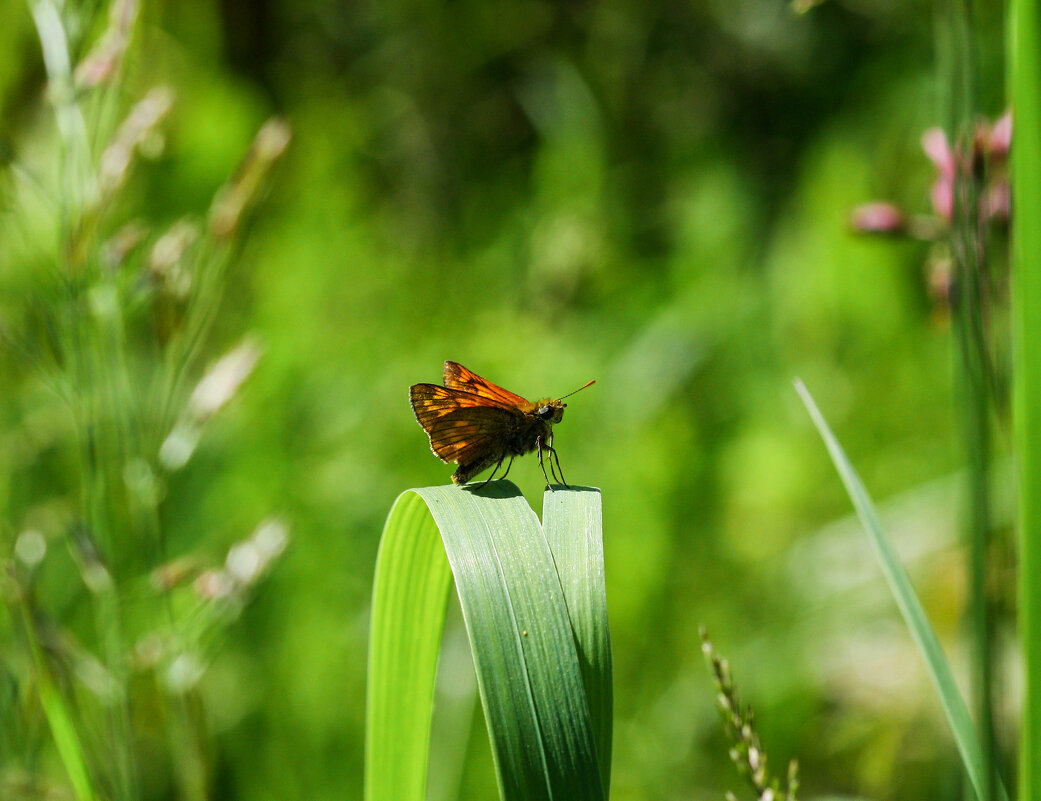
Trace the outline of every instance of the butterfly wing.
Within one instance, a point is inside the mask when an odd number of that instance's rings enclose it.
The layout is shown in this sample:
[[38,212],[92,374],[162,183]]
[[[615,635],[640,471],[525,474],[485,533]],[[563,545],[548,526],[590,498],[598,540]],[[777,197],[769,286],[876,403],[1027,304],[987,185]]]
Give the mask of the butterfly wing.
[[417,420],[428,434],[433,452],[445,462],[470,463],[503,449],[503,439],[524,422],[524,415],[512,405],[459,389],[428,384],[417,384],[410,387],[410,400]]
[[509,407],[528,406],[528,401],[522,397],[506,390],[477,375],[460,364],[452,361],[445,361],[443,381],[445,387],[474,394],[493,402],[497,405],[505,405]]

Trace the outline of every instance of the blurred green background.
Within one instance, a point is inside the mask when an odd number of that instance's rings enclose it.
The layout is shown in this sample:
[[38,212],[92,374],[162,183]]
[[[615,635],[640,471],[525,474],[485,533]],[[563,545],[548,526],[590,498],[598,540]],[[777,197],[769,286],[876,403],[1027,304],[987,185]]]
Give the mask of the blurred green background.
[[[951,333],[926,284],[926,245],[853,236],[848,211],[879,197],[925,213],[933,170],[918,146],[922,130],[943,120],[931,3],[843,0],[800,15],[776,0],[395,2],[191,0],[143,5],[114,117],[157,83],[175,89],[162,151],[138,166],[113,221],[139,220],[155,232],[206,208],[267,117],[280,115],[294,136],[228,268],[223,299],[201,361],[210,363],[249,334],[264,350],[255,371],[226,409],[208,423],[192,460],[161,478],[162,559],[129,529],[112,567],[122,598],[157,592],[147,578],[161,561],[188,558],[215,565],[262,520],[278,514],[291,531],[287,551],[226,626],[185,696],[197,711],[206,797],[225,799],[360,798],[368,600],[380,528],[394,498],[405,488],[446,482],[452,470],[433,457],[407,403],[409,384],[436,381],[449,358],[528,398],[563,394],[596,377],[597,384],[572,400],[555,438],[569,481],[601,487],[616,684],[614,800],[713,799],[743,787],[728,760],[697,632],[706,625],[757,716],[773,767],[800,759],[804,795],[962,799],[962,775],[936,700],[840,485],[790,382],[803,378],[882,506],[932,618],[957,659],[964,582],[957,536],[961,450],[953,397]],[[27,699],[28,656],[18,635],[15,544],[24,530],[40,531],[50,547],[33,580],[36,611],[89,654],[101,647],[68,532],[81,515],[74,426],[66,407],[12,347],[0,350],[0,544],[8,572],[1,644],[4,707],[0,785],[33,797],[70,798],[45,722]],[[0,133],[6,166],[0,239],[0,322],[19,340],[48,351],[36,293],[48,249],[32,238],[36,208],[15,188],[23,163],[52,164],[57,149],[41,51],[29,5],[10,3],[0,33]],[[489,749],[465,657],[446,653],[430,797],[493,798]],[[132,702],[143,799],[191,797],[180,780],[178,737],[159,707]],[[987,94],[1000,99],[1000,16],[978,30]],[[510,475],[539,510],[543,479],[533,456],[517,462]],[[65,11],[91,32],[106,21],[90,4]],[[145,639],[150,622],[127,603],[127,631]],[[459,642],[458,618],[449,619],[448,643]]]

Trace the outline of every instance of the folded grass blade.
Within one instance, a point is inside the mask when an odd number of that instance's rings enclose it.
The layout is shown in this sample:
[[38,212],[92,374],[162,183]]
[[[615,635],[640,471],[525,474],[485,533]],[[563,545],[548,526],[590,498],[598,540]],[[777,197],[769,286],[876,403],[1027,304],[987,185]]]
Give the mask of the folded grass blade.
[[[422,801],[425,791],[434,678],[448,592],[453,576],[471,646],[503,801],[545,799],[603,801],[607,769],[601,769],[598,758],[610,760],[610,647],[606,628],[599,493],[594,490],[556,490],[547,509],[547,531],[512,482],[499,481],[478,490],[449,486],[412,490],[400,496],[391,511],[381,541],[374,588],[369,664],[365,796],[368,801]],[[567,591],[563,588],[551,542],[571,544],[580,537],[588,544],[560,550]],[[587,696],[596,702],[592,716]]]

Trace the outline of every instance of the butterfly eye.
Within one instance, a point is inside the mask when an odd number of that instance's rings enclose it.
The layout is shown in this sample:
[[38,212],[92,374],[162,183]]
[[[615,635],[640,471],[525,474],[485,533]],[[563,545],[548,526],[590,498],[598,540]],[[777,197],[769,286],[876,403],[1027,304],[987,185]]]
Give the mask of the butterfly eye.
[[554,412],[552,406],[544,405],[537,410],[537,415],[544,420],[549,420],[553,418]]

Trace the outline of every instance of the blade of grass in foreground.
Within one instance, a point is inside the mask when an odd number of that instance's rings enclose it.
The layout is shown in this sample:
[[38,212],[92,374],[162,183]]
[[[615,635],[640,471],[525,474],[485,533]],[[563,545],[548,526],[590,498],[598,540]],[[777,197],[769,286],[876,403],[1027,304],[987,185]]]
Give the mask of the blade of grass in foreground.
[[[978,799],[984,797],[987,778],[984,767],[980,743],[966,704],[957,687],[951,670],[938,639],[913,588],[896,551],[882,527],[876,510],[863,484],[803,383],[797,380],[795,386],[824,442],[862,523],[869,535],[885,577],[906,625],[924,658],[965,767]],[[998,799],[1007,801],[1008,796],[1003,786],[998,784]]]
[[1012,230],[1013,274],[1013,352],[1015,447],[1018,468],[1019,630],[1023,667],[1022,731],[1019,797],[1025,801],[1041,801],[1041,225],[1041,182],[1037,179],[1041,171],[1041,46],[1041,11],[1036,0],[1013,0],[1010,48],[1010,81],[1015,128],[1011,167],[1014,216]]
[[[610,709],[610,664],[606,625],[606,603],[602,592],[565,594],[546,532],[514,484],[500,480],[476,491],[453,486],[411,490],[398,497],[385,527],[376,568],[369,661],[365,794],[367,801],[422,801],[425,791],[434,675],[450,580],[454,576],[473,656],[503,801],[542,799],[603,801],[605,796],[598,757],[610,759],[610,738],[603,735],[603,709]],[[560,489],[553,495],[573,495],[547,506],[547,525],[559,542],[591,537],[596,543],[584,559],[562,552],[562,574],[571,589],[581,583],[602,588],[603,561],[590,555],[600,549],[599,508],[599,492]],[[596,700],[596,732],[586,695]],[[583,662],[575,642],[583,642]]]

